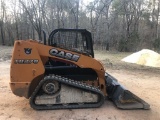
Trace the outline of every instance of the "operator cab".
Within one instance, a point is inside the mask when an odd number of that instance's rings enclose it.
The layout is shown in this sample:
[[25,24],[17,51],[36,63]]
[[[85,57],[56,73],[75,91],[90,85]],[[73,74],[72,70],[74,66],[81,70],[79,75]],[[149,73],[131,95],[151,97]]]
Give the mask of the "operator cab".
[[[53,30],[49,36],[48,43],[48,45],[55,47],[63,48],[64,49],[69,50],[80,53],[91,56],[92,57],[94,57],[93,47],[91,33],[85,29],[55,29],[57,30]],[[45,41],[44,43],[46,43]]]

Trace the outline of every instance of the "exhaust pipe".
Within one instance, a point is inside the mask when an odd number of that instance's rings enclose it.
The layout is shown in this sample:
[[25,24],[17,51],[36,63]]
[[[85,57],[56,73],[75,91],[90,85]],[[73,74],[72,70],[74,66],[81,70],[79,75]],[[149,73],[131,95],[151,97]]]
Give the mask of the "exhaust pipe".
[[119,83],[118,83],[117,79],[110,75],[111,74],[105,73],[106,85],[106,89],[108,96],[109,99],[113,101],[116,106],[121,109],[143,109],[147,110],[150,109],[150,105],[140,98],[128,90]]

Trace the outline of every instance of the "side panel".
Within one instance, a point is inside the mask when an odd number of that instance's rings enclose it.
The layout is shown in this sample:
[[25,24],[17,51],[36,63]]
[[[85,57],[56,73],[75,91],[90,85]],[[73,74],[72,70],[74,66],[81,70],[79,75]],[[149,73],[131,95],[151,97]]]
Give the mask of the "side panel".
[[21,96],[28,97],[28,92],[30,84],[32,80],[40,75],[44,74],[44,67],[38,52],[35,46],[32,44],[28,42],[22,41],[16,41],[14,45],[14,49],[13,51],[11,64],[10,69],[10,81],[11,79],[10,85],[11,89],[15,95]]

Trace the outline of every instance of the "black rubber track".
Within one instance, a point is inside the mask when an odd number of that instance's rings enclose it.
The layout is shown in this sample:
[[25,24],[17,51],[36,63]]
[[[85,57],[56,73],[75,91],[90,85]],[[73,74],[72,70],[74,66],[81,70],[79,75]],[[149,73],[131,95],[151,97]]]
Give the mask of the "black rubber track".
[[[87,85],[83,83],[76,81],[70,79],[55,75],[49,75],[51,76],[47,76],[42,80],[40,81],[39,85],[38,85],[33,93],[30,98],[30,105],[33,109],[40,110],[48,110],[65,109],[71,109],[88,108],[93,108],[100,107],[104,102],[105,98],[102,92],[97,88],[93,86]],[[98,102],[94,103],[86,103],[82,104],[70,103],[66,106],[65,104],[65,106],[62,104],[48,105],[50,106],[44,105],[36,105],[35,103],[35,99],[38,92],[41,88],[41,86],[48,80],[54,80],[60,82],[62,84],[69,85],[69,86],[84,90],[84,91],[88,91],[90,92],[98,95]]]

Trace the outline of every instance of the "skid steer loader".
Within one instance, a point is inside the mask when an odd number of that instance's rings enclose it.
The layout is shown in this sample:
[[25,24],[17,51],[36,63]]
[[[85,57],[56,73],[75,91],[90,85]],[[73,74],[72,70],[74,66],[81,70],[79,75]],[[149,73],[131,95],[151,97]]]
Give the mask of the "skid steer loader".
[[101,63],[94,58],[93,44],[92,42],[91,33],[84,29],[56,29],[50,33],[48,40],[46,40],[46,36],[44,32],[44,41],[28,40],[15,40],[11,64],[10,71],[10,86],[13,93],[18,96],[27,98],[30,102],[30,106],[34,109],[38,110],[55,109],[66,109],[87,108],[91,108],[100,107],[104,103],[106,98],[108,98],[113,101],[118,108],[125,109],[149,109],[150,105],[126,89],[122,85],[118,83],[116,79],[109,74],[105,72],[104,68]]

